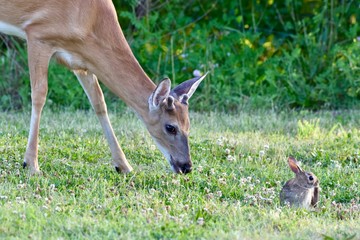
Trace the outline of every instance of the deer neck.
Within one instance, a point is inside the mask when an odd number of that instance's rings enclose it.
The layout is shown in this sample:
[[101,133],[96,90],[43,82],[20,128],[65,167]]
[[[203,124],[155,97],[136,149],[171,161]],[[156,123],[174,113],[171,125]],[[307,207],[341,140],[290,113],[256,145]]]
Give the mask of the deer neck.
[[[101,52],[96,52],[92,53],[88,60],[92,66],[89,67],[104,85],[106,85],[113,93],[119,97],[129,106],[134,109],[144,122],[148,117],[149,111],[148,100],[153,91],[155,90],[156,86],[146,74],[134,56],[120,29],[119,35],[116,42],[111,43],[97,42],[95,41],[94,45],[101,45],[101,48],[89,48],[92,49],[101,49]],[[89,51],[88,47],[85,51]]]

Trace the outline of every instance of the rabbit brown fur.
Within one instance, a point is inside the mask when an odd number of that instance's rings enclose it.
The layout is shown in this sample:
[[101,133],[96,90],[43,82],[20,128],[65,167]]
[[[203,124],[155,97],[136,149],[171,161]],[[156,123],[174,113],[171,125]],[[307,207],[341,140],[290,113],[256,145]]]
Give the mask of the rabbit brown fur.
[[296,174],[295,178],[291,179],[285,183],[280,193],[280,202],[283,204],[290,204],[290,206],[301,207],[308,208],[316,206],[319,200],[319,181],[317,177],[313,173],[302,170],[295,159],[293,157],[289,157],[288,162],[290,169]]

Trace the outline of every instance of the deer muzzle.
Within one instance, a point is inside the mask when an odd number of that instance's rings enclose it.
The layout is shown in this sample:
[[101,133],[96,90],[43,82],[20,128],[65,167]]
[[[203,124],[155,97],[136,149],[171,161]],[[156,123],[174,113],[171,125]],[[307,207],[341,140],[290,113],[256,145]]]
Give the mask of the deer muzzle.
[[192,163],[190,159],[190,158],[185,162],[176,161],[170,154],[170,164],[172,169],[175,173],[182,174],[186,174],[191,172],[192,170]]

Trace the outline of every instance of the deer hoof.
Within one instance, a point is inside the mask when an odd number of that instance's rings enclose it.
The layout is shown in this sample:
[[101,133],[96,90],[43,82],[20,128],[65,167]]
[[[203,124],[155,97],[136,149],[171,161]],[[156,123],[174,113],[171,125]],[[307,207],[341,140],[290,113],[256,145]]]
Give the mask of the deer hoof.
[[42,175],[42,172],[38,169],[36,168],[32,168],[29,166],[28,165],[26,162],[23,162],[23,169],[28,168],[29,168],[29,172],[30,176],[38,175]]
[[131,172],[133,170],[131,166],[125,169],[121,169],[120,167],[116,166],[115,165],[115,170],[119,173],[126,173],[124,174]]

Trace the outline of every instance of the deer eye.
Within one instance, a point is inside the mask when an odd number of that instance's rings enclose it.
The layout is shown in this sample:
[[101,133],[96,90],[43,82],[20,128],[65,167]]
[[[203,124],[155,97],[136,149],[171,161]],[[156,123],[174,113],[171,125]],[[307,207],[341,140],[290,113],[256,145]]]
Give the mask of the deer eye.
[[309,176],[309,180],[312,181],[314,180],[313,176]]
[[168,124],[164,126],[166,127],[165,128],[168,133],[174,135],[176,135],[177,131],[175,127],[172,125]]

